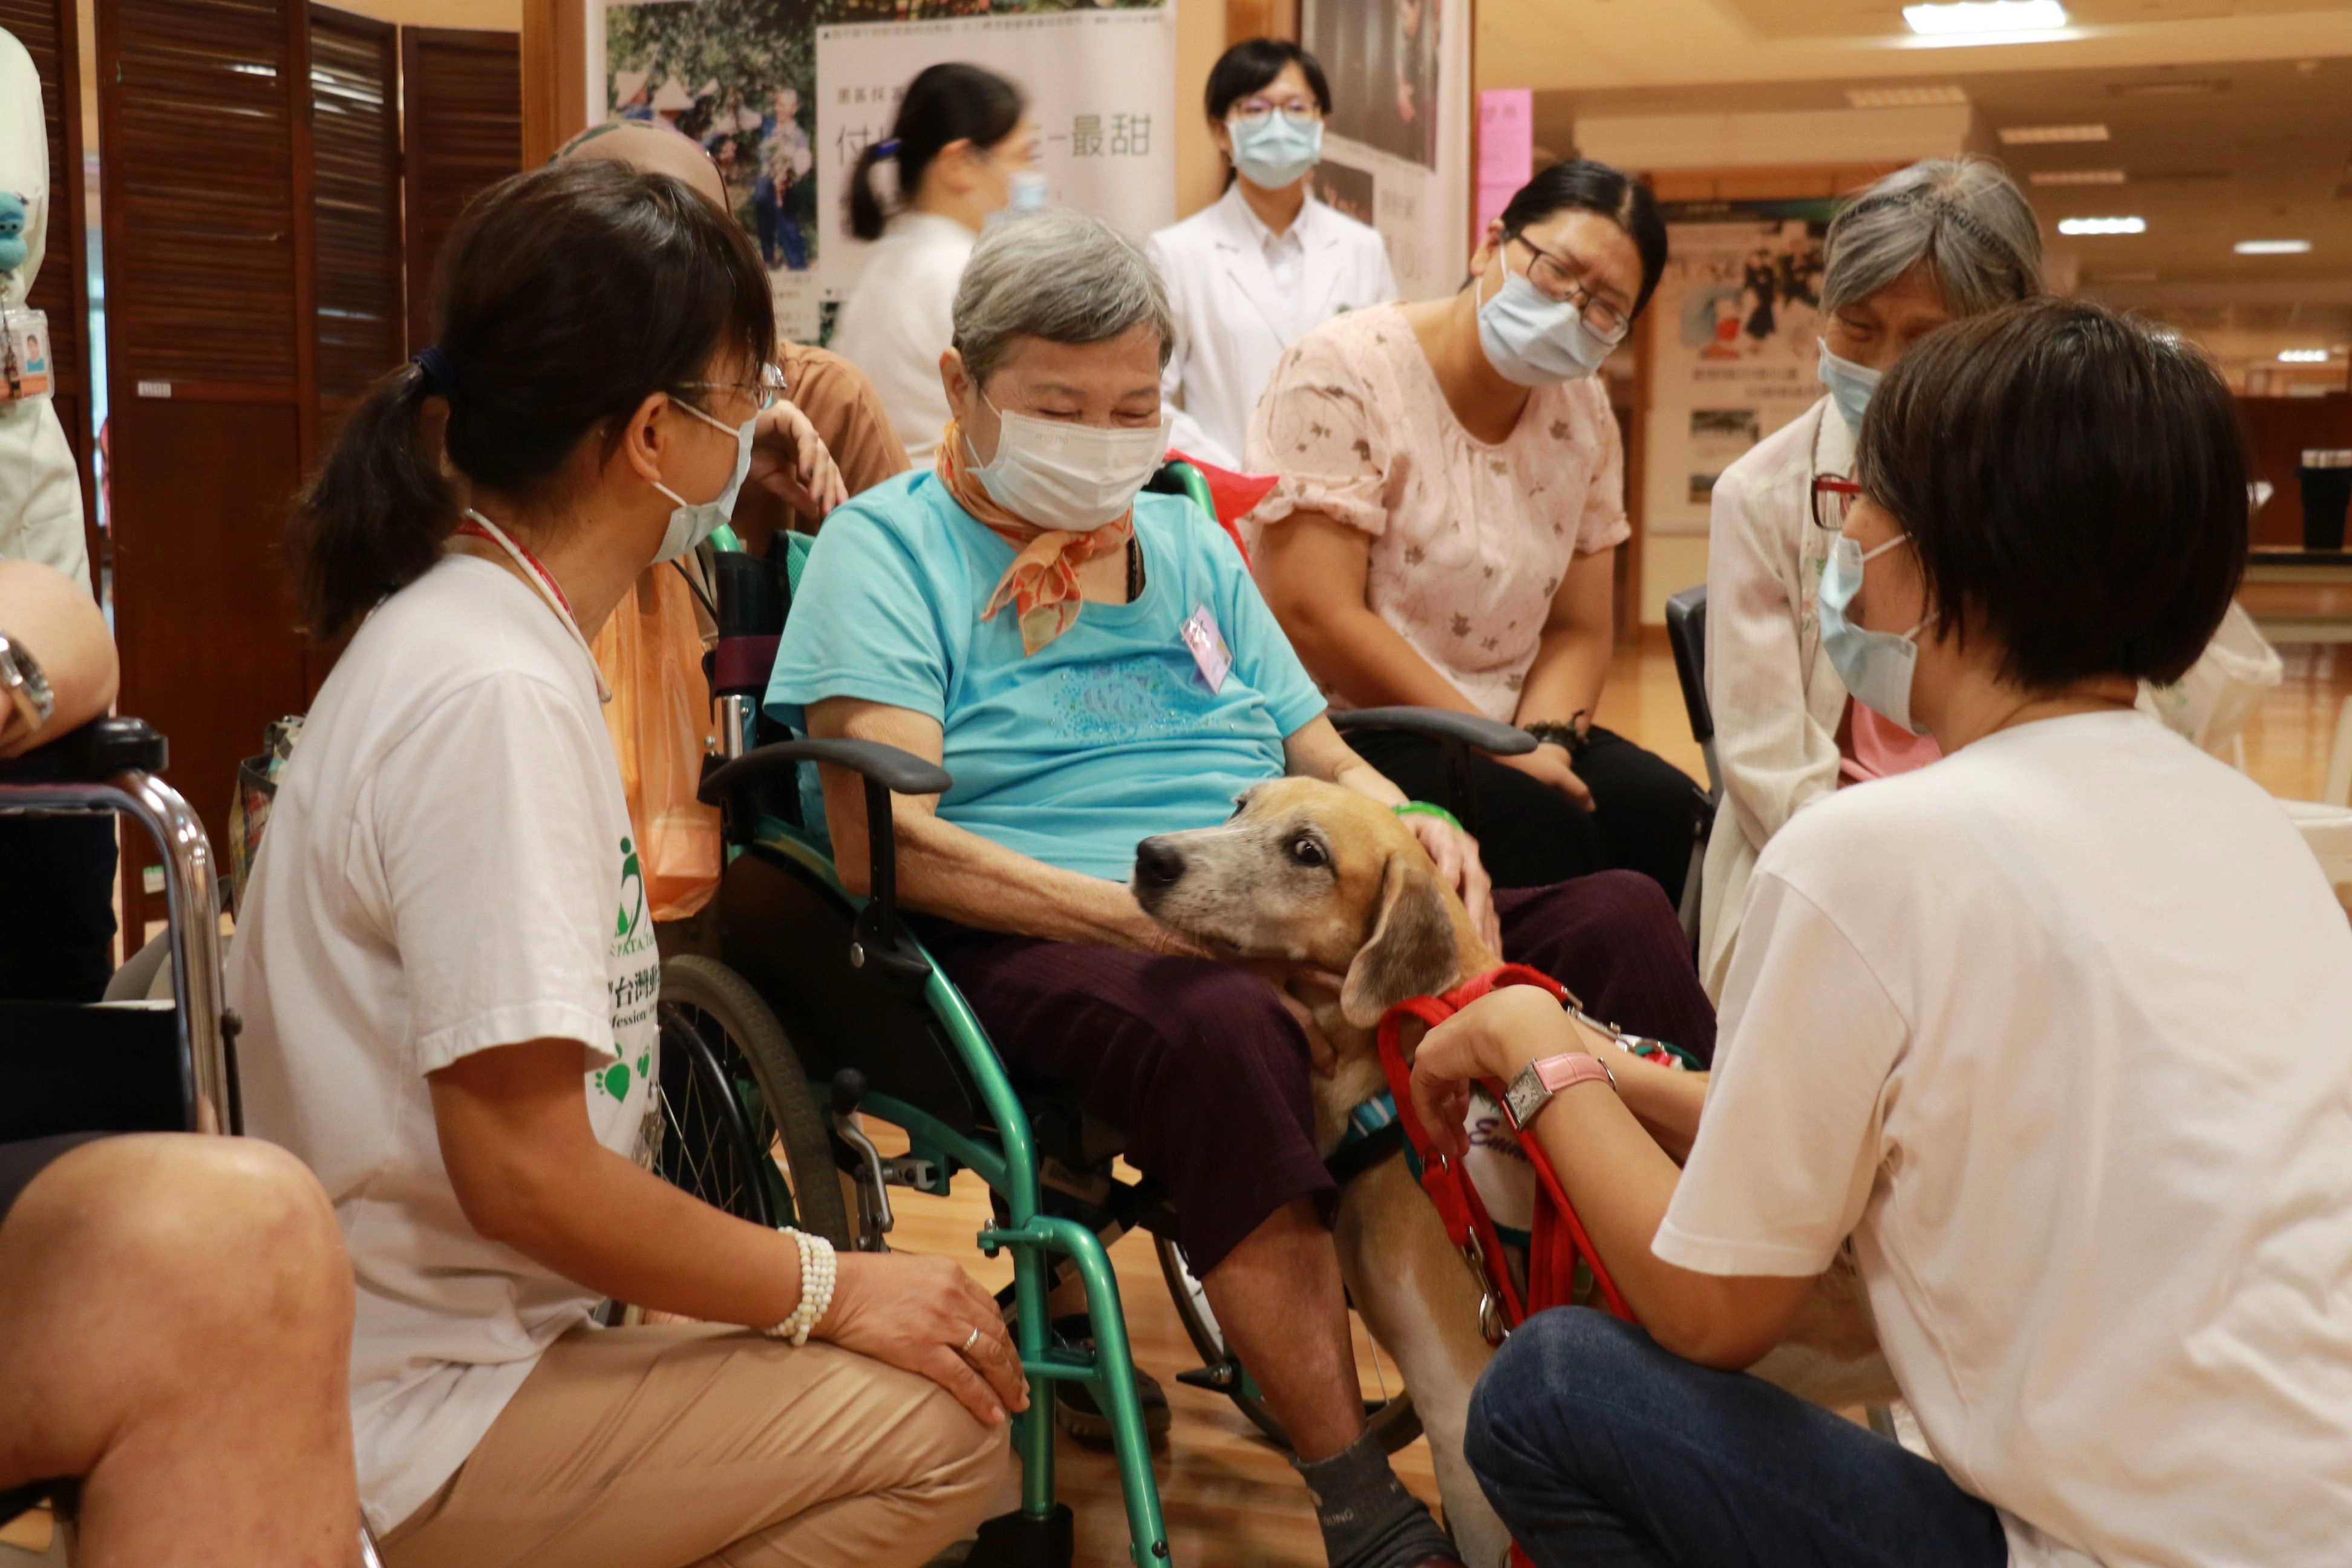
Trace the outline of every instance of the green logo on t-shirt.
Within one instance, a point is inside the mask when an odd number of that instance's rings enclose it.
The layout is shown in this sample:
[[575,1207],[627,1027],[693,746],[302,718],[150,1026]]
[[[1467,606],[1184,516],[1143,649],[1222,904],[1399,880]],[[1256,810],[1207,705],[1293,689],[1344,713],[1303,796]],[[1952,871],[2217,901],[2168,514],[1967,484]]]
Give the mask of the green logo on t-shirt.
[[619,842],[623,857],[621,902],[617,919],[616,936],[625,940],[634,933],[646,912],[643,876],[639,858],[629,839],[625,837]]
[[[646,1032],[660,986],[660,964],[650,924],[640,858],[630,838],[621,840],[621,890],[610,957],[615,961],[638,961],[611,982],[612,1026],[617,1049],[625,1050],[629,1041]],[[641,1081],[651,1075],[652,1052],[641,1049],[633,1061],[625,1059],[590,1075],[597,1089],[617,1101],[626,1099],[634,1078]]]

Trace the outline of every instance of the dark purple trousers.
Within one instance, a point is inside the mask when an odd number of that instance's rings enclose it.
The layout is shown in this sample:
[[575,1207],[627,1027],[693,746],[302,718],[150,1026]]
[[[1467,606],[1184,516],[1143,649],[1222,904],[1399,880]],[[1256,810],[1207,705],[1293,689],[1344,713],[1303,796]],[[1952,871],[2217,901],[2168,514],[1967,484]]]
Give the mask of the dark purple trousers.
[[[1279,1207],[1303,1195],[1328,1200],[1335,1190],[1314,1145],[1308,1047],[1300,1027],[1263,978],[1217,962],[994,933],[934,920],[925,931],[933,953],[969,1001],[1015,1079],[1054,1085],[1078,1097],[1089,1112],[1127,1132],[1126,1159],[1169,1188],[1191,1268],[1203,1276]],[[1636,873],[1607,870],[1540,889],[1497,892],[1507,957],[1549,973],[1574,992],[1595,1016],[1712,1058],[1716,1025],[1674,910],[1654,881]]]

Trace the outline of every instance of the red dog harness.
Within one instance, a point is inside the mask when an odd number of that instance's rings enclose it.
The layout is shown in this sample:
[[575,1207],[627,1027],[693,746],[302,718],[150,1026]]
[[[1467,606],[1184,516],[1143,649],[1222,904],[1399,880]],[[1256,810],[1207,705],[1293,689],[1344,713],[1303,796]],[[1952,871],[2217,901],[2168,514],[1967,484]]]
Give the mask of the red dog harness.
[[[1400,1037],[1403,1018],[1415,1016],[1433,1027],[1502,984],[1537,985],[1568,1006],[1576,999],[1550,976],[1525,965],[1506,964],[1443,994],[1409,999],[1391,1007],[1381,1020],[1377,1036],[1382,1068],[1406,1135],[1422,1163],[1422,1182],[1454,1242],[1480,1271],[1487,1285],[1487,1301],[1482,1304],[1482,1331],[1496,1344],[1532,1312],[1571,1301],[1579,1260],[1589,1267],[1612,1313],[1631,1322],[1634,1317],[1597,1253],[1545,1153],[1532,1135],[1517,1142],[1538,1178],[1525,1301],[1520,1297],[1493,1220],[1470,1177],[1457,1163],[1436,1150],[1413,1104]],[[1503,1087],[1489,1080],[1485,1086],[1500,1101]]]

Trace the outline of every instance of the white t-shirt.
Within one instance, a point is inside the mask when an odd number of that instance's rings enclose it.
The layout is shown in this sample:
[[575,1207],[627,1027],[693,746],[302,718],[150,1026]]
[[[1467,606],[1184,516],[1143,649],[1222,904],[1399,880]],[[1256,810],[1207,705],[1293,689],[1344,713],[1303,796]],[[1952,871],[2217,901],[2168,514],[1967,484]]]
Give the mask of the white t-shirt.
[[953,304],[961,278],[978,237],[957,219],[936,214],[909,210],[892,216],[883,237],[874,244],[841,314],[833,347],[866,374],[914,468],[931,464],[950,411],[939,371],[940,357],[951,343]]
[[2000,1507],[2013,1563],[2320,1568],[2352,1554],[2352,933],[2295,828],[2260,787],[2142,714],[2059,718],[1994,734],[1922,771],[1843,791],[1795,816],[1761,852],[1726,994],[1721,1040],[1699,1137],[1654,1247],[1665,1261],[1712,1275],[1818,1273],[1850,1231],[1889,1363],[1937,1456],[1966,1489]]
[[227,996],[246,1023],[238,1050],[248,1128],[303,1158],[333,1199],[358,1282],[351,1393],[362,1500],[379,1529],[397,1525],[463,1463],[551,1340],[585,1318],[599,1298],[471,1228],[441,1159],[426,1075],[478,1050],[549,1037],[583,1041],[593,1064],[583,1089],[598,1142],[628,1156],[638,1152],[655,1056],[659,966],[622,791],[587,654],[534,591],[497,564],[451,554],[364,623],[320,693],[276,798],[235,942]]

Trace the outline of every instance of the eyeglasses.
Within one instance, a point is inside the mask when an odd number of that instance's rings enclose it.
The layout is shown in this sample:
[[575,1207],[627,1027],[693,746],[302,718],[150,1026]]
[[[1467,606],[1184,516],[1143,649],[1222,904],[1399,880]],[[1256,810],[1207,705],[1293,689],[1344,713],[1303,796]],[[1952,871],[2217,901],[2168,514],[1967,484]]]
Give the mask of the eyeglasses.
[[728,382],[688,381],[677,384],[681,388],[709,391],[730,390],[742,394],[753,399],[757,411],[763,413],[772,407],[790,388],[779,366],[769,364],[762,367],[760,379],[755,382]]
[[1612,345],[1622,342],[1631,329],[1631,317],[1612,302],[1595,297],[1583,269],[1570,260],[1541,249],[1519,233],[1507,234],[1506,242],[1516,240],[1533,255],[1528,274],[1529,280],[1554,300],[1576,305],[1586,327]]
[[1851,479],[1834,475],[1816,475],[1811,481],[1811,510],[1815,526],[1831,532],[1842,532],[1853,504],[1862,493],[1861,487]]
[[1271,113],[1281,112],[1293,125],[1302,127],[1323,118],[1319,104],[1311,98],[1290,98],[1278,100],[1262,97],[1253,97],[1235,103],[1228,112],[1228,119],[1253,125],[1263,122]]

